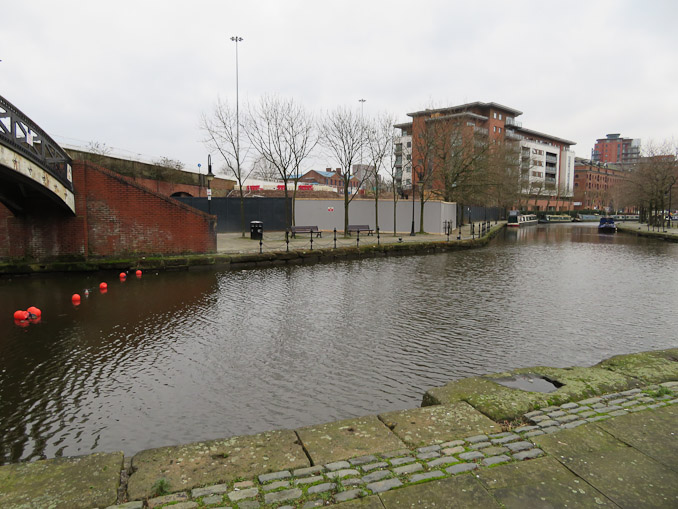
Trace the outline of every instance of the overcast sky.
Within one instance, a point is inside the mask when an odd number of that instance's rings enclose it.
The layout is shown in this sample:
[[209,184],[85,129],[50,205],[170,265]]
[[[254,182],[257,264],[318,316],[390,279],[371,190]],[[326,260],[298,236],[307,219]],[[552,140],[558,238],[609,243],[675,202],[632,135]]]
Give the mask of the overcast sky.
[[[655,141],[678,137],[678,29],[678,4],[675,0],[603,1],[590,0],[561,2],[533,1],[323,1],[108,1],[36,0],[4,3],[0,16],[0,93],[61,143],[85,146],[90,142],[104,143],[118,152],[153,159],[165,157],[182,161],[187,169],[197,170],[198,162],[205,167],[207,154],[199,128],[200,116],[211,111],[218,96],[235,104],[235,45],[229,38],[237,34],[245,39],[239,45],[240,108],[268,93],[294,98],[318,114],[341,105],[360,109],[359,99],[364,98],[364,116],[389,111],[405,122],[409,112],[476,101],[497,102],[523,111],[522,126],[575,141],[576,155],[589,158],[595,140],[609,133]],[[316,170],[336,163],[318,156],[313,161]]]

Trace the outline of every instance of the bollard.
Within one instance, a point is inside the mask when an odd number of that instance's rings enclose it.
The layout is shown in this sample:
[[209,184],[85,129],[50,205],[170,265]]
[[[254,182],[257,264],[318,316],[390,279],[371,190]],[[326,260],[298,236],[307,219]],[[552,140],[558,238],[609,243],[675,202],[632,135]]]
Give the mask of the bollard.
[[334,229],[334,249],[336,249],[337,245],[337,231],[335,227]]
[[357,245],[357,248],[359,248],[360,236],[360,230],[358,230],[357,233],[356,241]]
[[263,241],[261,238],[259,241],[259,253],[262,254],[263,252]]
[[380,244],[380,230],[378,226],[377,225],[376,231],[377,229],[377,233],[378,247]]
[[310,238],[310,250],[313,250],[313,234],[311,231]]
[[289,232],[287,229],[285,232],[286,250],[288,253],[289,251]]
[[458,229],[458,233],[457,240],[461,240],[461,224],[460,222]]

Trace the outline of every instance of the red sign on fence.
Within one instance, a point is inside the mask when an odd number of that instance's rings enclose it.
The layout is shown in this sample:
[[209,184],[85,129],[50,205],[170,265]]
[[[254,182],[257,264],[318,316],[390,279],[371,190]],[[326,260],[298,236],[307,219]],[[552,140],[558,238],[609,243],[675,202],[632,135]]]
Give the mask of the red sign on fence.
[[313,190],[313,185],[299,185],[298,188],[300,190]]

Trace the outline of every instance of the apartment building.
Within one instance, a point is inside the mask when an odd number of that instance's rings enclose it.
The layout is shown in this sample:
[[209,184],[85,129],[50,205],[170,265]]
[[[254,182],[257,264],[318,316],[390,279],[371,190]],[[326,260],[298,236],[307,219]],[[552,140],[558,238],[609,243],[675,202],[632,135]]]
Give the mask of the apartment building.
[[624,182],[629,174],[629,170],[620,164],[596,162],[588,159],[576,158],[575,165],[574,188],[574,198],[573,202],[575,210],[597,210],[609,212],[622,212],[633,213],[637,212],[635,205],[628,205],[625,201]]
[[640,157],[641,139],[624,138],[618,133],[612,134],[607,134],[605,138],[597,139],[592,154],[591,160],[595,163],[611,163],[629,165],[637,163]]
[[[413,121],[395,125],[401,132],[401,136],[396,143],[396,179],[403,193],[409,195],[418,178],[416,167],[421,164],[425,157],[415,140],[425,132],[427,124],[433,122],[454,123],[465,132],[461,137],[475,135],[485,136],[490,140],[512,140],[520,143],[520,160],[523,201],[530,210],[571,210],[574,185],[574,153],[571,149],[575,142],[526,128],[515,118],[523,114],[519,110],[496,103],[474,102],[445,108],[425,110],[407,114]],[[435,168],[428,169],[436,172]]]

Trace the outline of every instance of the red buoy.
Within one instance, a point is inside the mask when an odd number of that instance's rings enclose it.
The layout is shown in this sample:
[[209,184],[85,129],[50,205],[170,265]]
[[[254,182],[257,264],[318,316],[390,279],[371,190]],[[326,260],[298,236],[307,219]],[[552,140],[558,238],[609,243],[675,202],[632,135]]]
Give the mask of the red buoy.
[[32,306],[27,309],[27,310],[33,317],[38,318],[41,316],[41,310],[38,308],[34,306]]
[[107,283],[103,282],[101,282],[99,286],[100,290],[104,290],[107,289]]
[[108,290],[107,291],[107,287],[103,287],[105,288],[100,288],[100,293],[102,294],[106,294]]
[[14,312],[14,319],[18,321],[22,321],[27,319],[29,316],[29,312],[24,310],[18,310]]
[[16,325],[20,327],[24,327],[24,328],[29,326],[29,322],[25,320],[17,320],[15,319],[14,321],[15,325]]
[[80,295],[76,293],[77,294],[73,294],[71,300],[72,298],[72,303],[77,306],[78,305],[80,304],[81,300],[81,299]]
[[136,270],[136,276],[137,278],[141,278],[142,274],[142,271],[140,270]]
[[119,277],[121,280],[125,280],[127,276],[125,272],[121,272],[119,275]]

